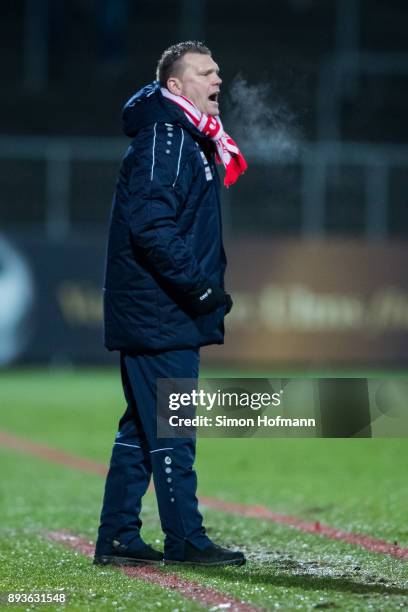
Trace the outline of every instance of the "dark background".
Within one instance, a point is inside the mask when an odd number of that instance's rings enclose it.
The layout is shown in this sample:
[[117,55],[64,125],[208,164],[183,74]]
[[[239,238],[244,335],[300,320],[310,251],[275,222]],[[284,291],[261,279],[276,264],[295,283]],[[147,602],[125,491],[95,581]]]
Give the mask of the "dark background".
[[[0,229],[3,239],[20,254],[34,277],[31,300],[54,327],[63,315],[52,316],[65,280],[91,286],[89,309],[102,286],[104,243],[117,172],[128,142],[121,132],[121,108],[129,96],[153,78],[157,61],[165,47],[184,39],[202,39],[212,50],[223,77],[221,107],[224,124],[238,142],[249,162],[249,170],[232,188],[223,192],[224,224],[227,243],[245,240],[271,244],[278,240],[299,240],[298,244],[350,240],[358,248],[398,244],[404,248],[408,233],[407,168],[408,164],[407,79],[408,68],[407,3],[401,0],[253,0],[249,3],[226,0],[155,0],[5,0],[1,5],[0,33],[3,50],[0,59],[2,82],[0,104]],[[102,359],[100,317],[92,313],[94,349],[86,351],[74,342],[81,359]],[[22,360],[52,359],[54,342],[46,340],[41,350],[18,352]],[[324,289],[328,275],[336,273],[336,264],[319,272],[316,286]],[[55,306],[38,305],[38,296],[49,292]],[[303,282],[301,269],[289,275],[286,283]],[[72,335],[65,340],[60,328],[61,346],[73,346]],[[264,258],[274,284],[274,262]],[[243,262],[231,262],[234,280]],[[9,325],[0,315],[0,332]],[[0,274],[8,264],[0,255]],[[387,284],[386,276],[378,279],[380,289]],[[35,336],[44,337],[42,323]],[[343,271],[339,286],[347,286]],[[364,277],[359,280],[364,294]],[[90,273],[89,262],[95,262]]]
[[[406,33],[408,6],[403,0],[285,0],[243,2],[200,0],[196,2],[131,0],[10,0],[2,1],[0,34],[4,50],[0,60],[2,87],[0,114],[0,133],[12,136],[85,137],[91,145],[91,137],[121,137],[121,106],[134,91],[153,78],[158,57],[164,48],[182,39],[201,38],[209,45],[222,70],[223,83],[222,112],[226,125],[235,136],[243,131],[242,123],[254,121],[273,134],[288,128],[294,130],[298,153],[291,155],[291,164],[253,163],[238,189],[231,190],[230,228],[235,232],[267,232],[297,234],[307,225],[302,215],[301,164],[308,144],[324,141],[357,142],[379,147],[378,158],[385,161],[391,153],[381,146],[404,145],[408,137],[407,106],[408,39]],[[316,231],[356,235],[366,233],[366,177],[368,150],[350,165],[347,152],[327,168],[327,197],[325,214]],[[1,155],[1,223],[44,223],[46,216],[44,195],[46,176],[38,145],[34,145],[38,160]],[[102,162],[90,155],[86,162],[72,158],[69,220],[76,226],[105,222],[120,157],[112,152],[112,159]],[[389,167],[387,212],[382,232],[405,236],[408,231],[406,167],[406,150],[399,152],[405,162]],[[230,89],[238,74],[251,86],[268,89],[261,97],[268,105],[263,117],[249,117],[255,104],[243,104],[238,123],[231,111]],[[250,160],[256,152],[250,139],[245,152]],[[280,149],[277,156],[286,161]],[[334,104],[338,111],[330,113]]]

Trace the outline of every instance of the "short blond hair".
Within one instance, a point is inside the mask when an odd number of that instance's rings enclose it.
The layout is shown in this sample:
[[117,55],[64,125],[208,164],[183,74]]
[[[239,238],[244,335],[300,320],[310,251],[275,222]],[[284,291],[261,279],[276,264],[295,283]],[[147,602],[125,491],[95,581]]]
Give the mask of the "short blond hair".
[[197,53],[212,56],[210,49],[207,47],[201,41],[184,41],[171,46],[164,51],[158,62],[156,70],[156,78],[162,87],[166,87],[168,79],[172,76],[178,76],[180,65],[180,61],[186,53]]

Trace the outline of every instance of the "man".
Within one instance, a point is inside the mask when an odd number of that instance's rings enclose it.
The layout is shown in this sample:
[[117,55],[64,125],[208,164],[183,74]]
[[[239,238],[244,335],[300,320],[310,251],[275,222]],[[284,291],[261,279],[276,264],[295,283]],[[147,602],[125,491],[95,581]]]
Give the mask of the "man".
[[105,323],[105,343],[108,349],[120,351],[122,381],[127,404],[114,444],[106,486],[94,562],[98,564],[152,562],[162,561],[163,555],[144,543],[140,534],[141,500],[153,475],[162,528],[165,534],[164,562],[171,563],[214,565],[243,564],[246,560],[241,552],[233,552],[215,545],[205,533],[196,497],[197,480],[194,470],[195,440],[190,438],[158,439],[156,433],[156,378],[198,378],[200,346],[223,342],[223,320],[233,304],[224,287],[225,256],[222,240],[218,177],[214,157],[226,168],[224,184],[232,184],[247,166],[235,142],[224,132],[218,116],[221,77],[209,49],[199,42],[183,42],[164,51],[157,68],[157,80],[136,93],[126,104],[123,115],[125,133],[133,139],[122,163],[111,216],[104,295]]

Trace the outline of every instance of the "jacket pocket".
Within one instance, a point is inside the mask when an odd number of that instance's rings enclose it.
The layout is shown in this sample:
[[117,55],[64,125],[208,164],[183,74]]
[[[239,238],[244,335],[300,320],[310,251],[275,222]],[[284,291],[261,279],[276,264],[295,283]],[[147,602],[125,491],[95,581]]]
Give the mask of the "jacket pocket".
[[159,329],[158,294],[157,289],[142,289],[121,291],[105,290],[104,291],[104,304],[105,326],[109,329],[110,334],[119,339],[134,338],[140,336],[142,340],[146,335],[156,335]]

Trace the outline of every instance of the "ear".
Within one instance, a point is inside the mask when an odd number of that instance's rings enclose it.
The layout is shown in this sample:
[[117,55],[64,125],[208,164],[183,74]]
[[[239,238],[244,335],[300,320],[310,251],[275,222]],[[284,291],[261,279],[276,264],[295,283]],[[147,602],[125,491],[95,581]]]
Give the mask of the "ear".
[[177,95],[181,95],[182,93],[182,88],[181,81],[176,77],[170,77],[167,81],[167,88],[172,94]]

